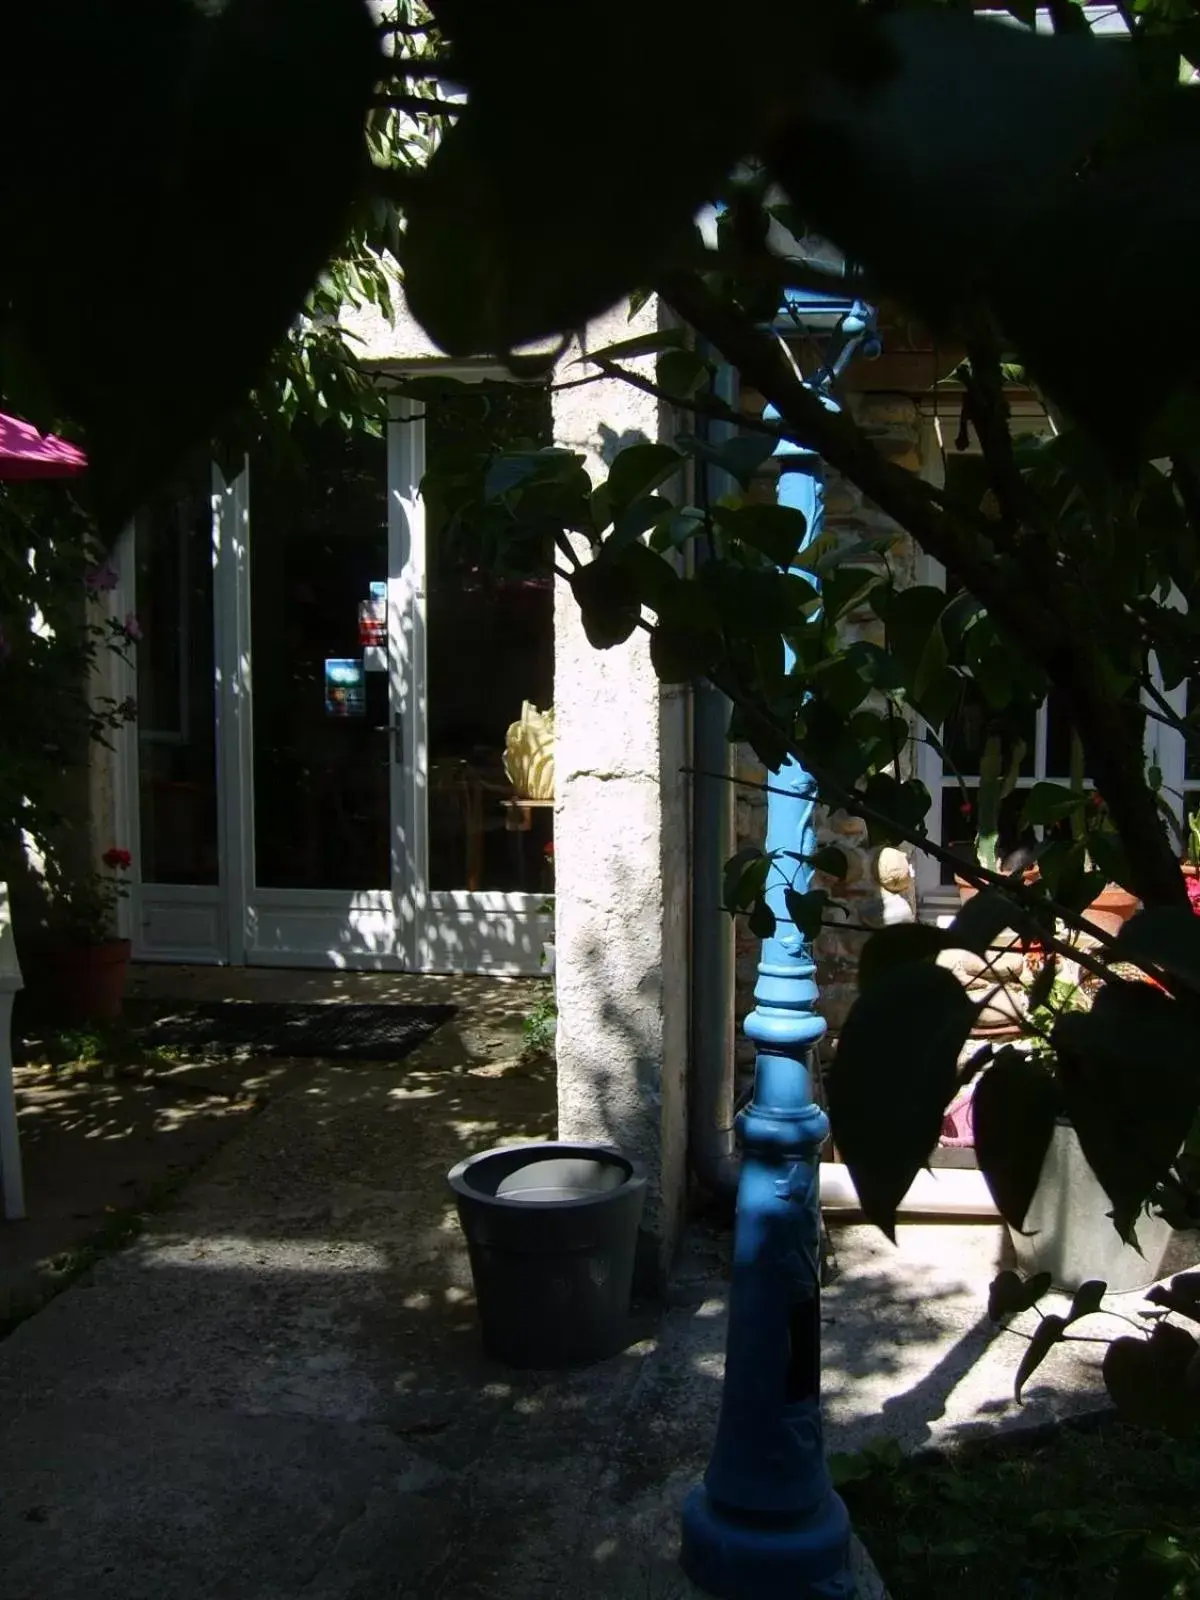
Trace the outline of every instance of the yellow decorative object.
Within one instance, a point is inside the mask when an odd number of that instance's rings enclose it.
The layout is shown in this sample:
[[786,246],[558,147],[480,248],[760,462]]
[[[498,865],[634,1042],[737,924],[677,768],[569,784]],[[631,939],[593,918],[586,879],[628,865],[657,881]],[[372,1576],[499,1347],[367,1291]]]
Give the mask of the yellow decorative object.
[[552,800],[554,796],[554,710],[550,708],[543,712],[527,700],[523,705],[520,719],[507,729],[504,759],[504,769],[518,797],[534,800]]

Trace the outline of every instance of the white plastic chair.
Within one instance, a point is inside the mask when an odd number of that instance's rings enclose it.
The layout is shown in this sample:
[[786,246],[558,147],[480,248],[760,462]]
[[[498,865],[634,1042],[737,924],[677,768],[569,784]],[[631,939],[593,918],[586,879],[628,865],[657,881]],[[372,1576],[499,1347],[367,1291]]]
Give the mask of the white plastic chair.
[[25,1216],[23,1177],[14,1089],[11,1022],[15,994],[24,984],[17,955],[9,905],[7,884],[0,882],[0,1192],[3,1202],[3,1215],[6,1220],[17,1220]]

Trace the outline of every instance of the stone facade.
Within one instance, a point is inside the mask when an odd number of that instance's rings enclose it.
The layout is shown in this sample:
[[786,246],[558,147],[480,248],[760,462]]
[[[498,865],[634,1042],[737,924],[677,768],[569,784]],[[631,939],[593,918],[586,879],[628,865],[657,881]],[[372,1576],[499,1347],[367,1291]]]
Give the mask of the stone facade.
[[[563,582],[556,603],[556,931],[558,974],[558,1095],[560,1136],[610,1140],[645,1163],[650,1179],[644,1224],[643,1279],[663,1280],[682,1221],[687,1159],[686,1076],[689,1007],[688,948],[688,781],[685,775],[689,696],[683,688],[659,685],[649,659],[648,636],[638,631],[622,646],[599,653],[587,642],[573,595]],[[582,452],[598,476],[628,444],[662,437],[670,423],[656,401],[616,380],[554,394],[555,442]],[[655,328],[659,311],[651,302],[631,322],[621,307],[591,327],[594,348]]]
[[[907,851],[871,848],[864,823],[844,812],[824,809],[818,813],[819,842],[837,845],[847,857],[849,869],[845,881],[817,878],[815,886],[824,888],[846,908],[843,927],[826,926],[817,943],[820,1008],[834,1035],[840,1030],[857,990],[857,964],[868,930],[915,915],[914,870]],[[839,474],[830,471],[825,490],[825,528],[846,544],[885,533],[895,534],[887,554],[890,568],[902,584],[916,583],[916,551],[911,539]],[[916,402],[904,395],[874,393],[854,397],[850,404],[858,421],[886,457],[909,471],[921,468],[921,424]],[[764,841],[767,795],[760,786],[770,778],[748,748],[738,751],[737,846],[741,848]],[[759,945],[739,918],[737,937],[737,1012],[739,1025],[752,1006]],[[851,613],[845,623],[847,637],[873,638],[878,625],[867,608]],[[752,1063],[753,1050],[739,1032],[738,1061],[743,1071]],[[901,751],[902,778],[913,774],[913,746]],[[774,486],[764,483],[760,492],[769,498]]]

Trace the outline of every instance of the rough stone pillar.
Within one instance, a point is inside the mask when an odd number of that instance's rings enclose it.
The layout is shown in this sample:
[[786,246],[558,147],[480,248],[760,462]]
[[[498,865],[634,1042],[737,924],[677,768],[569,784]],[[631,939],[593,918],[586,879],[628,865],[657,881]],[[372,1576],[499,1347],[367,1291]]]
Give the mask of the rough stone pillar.
[[[688,837],[686,795],[687,693],[658,685],[643,632],[613,650],[598,652],[587,642],[570,589],[559,583],[555,617],[556,794],[555,831],[559,1136],[609,1140],[646,1164],[649,1180],[640,1265],[642,1283],[661,1282],[673,1251],[682,1215],[686,1170],[686,1061],[688,1022]],[[670,422],[655,400],[617,379],[554,393],[555,443],[584,452],[593,475],[601,477],[621,447],[662,437]],[[622,306],[590,326],[587,341],[593,349],[655,328],[660,313],[652,302],[631,322]]]

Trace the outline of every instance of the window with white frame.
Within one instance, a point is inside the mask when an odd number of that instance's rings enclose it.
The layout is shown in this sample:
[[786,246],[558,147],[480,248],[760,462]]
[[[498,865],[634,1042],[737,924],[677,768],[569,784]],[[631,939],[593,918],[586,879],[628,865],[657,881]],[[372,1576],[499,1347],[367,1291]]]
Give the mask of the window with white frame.
[[[983,701],[968,694],[939,732],[940,751],[923,726],[918,728],[916,771],[934,800],[927,821],[930,839],[947,846],[966,845],[975,835],[980,763],[989,721]],[[1014,790],[1000,805],[1000,854],[1036,843],[1036,830],[1022,830],[1021,815],[1029,789],[1038,781],[1068,781],[1071,770],[1071,731],[1062,707],[1053,691],[1022,727],[1011,728],[1003,755],[1005,771],[1022,744]],[[1147,718],[1146,758],[1163,773],[1163,794],[1178,822],[1200,803],[1200,734],[1187,739],[1155,718]],[[951,443],[958,418],[926,415],[921,474],[940,487],[953,478],[955,460],[979,453],[973,435],[966,451],[960,452]],[[952,870],[929,857],[917,855],[918,894],[923,902],[936,911],[939,902],[957,903]],[[1045,435],[1055,430],[1042,406],[1017,401],[1011,405],[1014,431]],[[1199,678],[1165,696],[1178,715],[1200,708]],[[921,558],[917,581],[926,584],[945,584],[945,570],[929,558]]]

